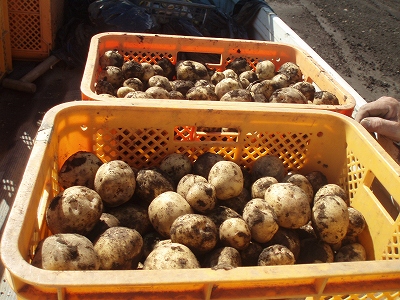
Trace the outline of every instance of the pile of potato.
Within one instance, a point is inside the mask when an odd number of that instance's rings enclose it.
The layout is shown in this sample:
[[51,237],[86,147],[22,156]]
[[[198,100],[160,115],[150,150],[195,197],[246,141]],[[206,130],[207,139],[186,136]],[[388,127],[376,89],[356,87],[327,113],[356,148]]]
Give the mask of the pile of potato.
[[340,186],[327,182],[326,176],[317,170],[308,174],[288,173],[279,157],[269,155],[260,157],[247,169],[214,153],[206,152],[193,162],[184,154],[173,153],[165,157],[158,166],[136,170],[120,159],[103,163],[94,153],[79,151],[68,158],[59,171],[59,181],[62,191],[52,199],[46,211],[47,226],[52,234],[39,242],[32,261],[32,265],[49,270],[61,270],[172,269],[197,268],[229,269],[241,266],[267,266],[366,260],[366,251],[357,239],[365,226],[365,220],[361,213],[350,205],[347,194]]
[[303,80],[303,75],[298,65],[292,62],[285,62],[277,71],[273,62],[269,60],[259,61],[253,70],[246,58],[237,58],[228,64],[223,72],[209,69],[205,64],[191,60],[180,60],[174,66],[169,59],[163,58],[155,64],[145,62],[141,63],[131,60],[125,61],[123,56],[117,50],[109,50],[100,56],[99,63],[101,69],[97,75],[97,81],[95,85],[95,93],[102,96],[116,98],[173,99],[246,102],[284,103],[339,105],[339,101],[335,95],[327,91],[316,91],[314,85]]

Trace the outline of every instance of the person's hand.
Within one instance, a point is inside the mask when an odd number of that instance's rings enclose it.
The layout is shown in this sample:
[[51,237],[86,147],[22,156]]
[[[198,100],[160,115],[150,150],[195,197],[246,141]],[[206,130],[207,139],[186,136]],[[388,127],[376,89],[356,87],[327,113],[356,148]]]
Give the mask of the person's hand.
[[378,134],[383,135],[391,139],[396,142],[400,142],[400,102],[392,97],[385,97],[385,96],[375,100],[377,101],[370,102],[362,106],[356,115],[355,120],[357,121],[365,128],[370,132],[375,132]]

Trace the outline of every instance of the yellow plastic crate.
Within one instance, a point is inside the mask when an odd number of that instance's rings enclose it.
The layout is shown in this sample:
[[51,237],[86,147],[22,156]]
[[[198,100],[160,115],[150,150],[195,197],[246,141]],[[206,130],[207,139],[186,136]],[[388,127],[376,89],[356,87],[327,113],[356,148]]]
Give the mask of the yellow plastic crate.
[[[91,40],[86,64],[81,84],[82,100],[105,100],[95,93],[95,84],[101,68],[99,62],[100,56],[108,50],[117,50],[124,55],[125,60],[135,60],[139,62],[147,62],[154,64],[162,58],[168,58],[174,65],[183,53],[214,54],[218,56],[217,61],[206,62],[209,67],[222,72],[227,65],[236,58],[245,58],[254,69],[258,61],[269,59],[274,63],[277,70],[284,62],[293,62],[298,64],[304,76],[304,80],[315,84],[319,89],[328,91],[336,95],[339,101],[339,105],[286,104],[260,103],[234,103],[239,107],[251,106],[254,110],[266,106],[280,106],[288,108],[308,108],[330,110],[351,116],[355,106],[355,98],[349,93],[310,56],[303,50],[292,45],[272,42],[248,40],[195,37],[154,34],[106,32],[94,35]],[[169,104],[175,100],[164,100]],[[230,106],[233,104],[228,102],[224,106]],[[210,106],[216,102],[208,101]]]
[[53,50],[57,31],[61,26],[63,21],[64,0],[8,0],[8,6],[10,33],[12,55],[14,59],[31,60],[41,60],[48,57],[51,50]]
[[8,21],[8,17],[7,0],[0,0],[0,80],[6,75],[12,71],[12,61],[10,41],[10,34]]
[[[218,104],[210,110],[207,105],[199,105],[177,100],[175,108],[157,101],[139,100],[134,102],[104,100],[64,103],[47,111],[37,135],[31,154],[2,238],[1,249],[2,260],[9,273],[9,281],[18,296],[33,299],[264,299],[336,296],[332,299],[374,299],[365,295],[375,295],[377,299],[397,299],[400,291],[400,219],[392,206],[381,203],[373,187],[379,182],[398,204],[400,197],[400,168],[369,134],[358,123],[346,116],[328,111],[274,108],[256,111],[225,107]],[[45,210],[50,201],[60,190],[57,180],[58,169],[69,156],[79,150],[92,151],[105,161],[121,159],[138,168],[157,165],[168,153],[184,153],[193,160],[206,151],[217,153],[247,168],[258,158],[265,155],[278,155],[288,170],[297,170],[302,173],[318,170],[324,172],[330,182],[340,184],[348,192],[352,206],[361,211],[366,219],[367,226],[360,238],[367,251],[368,261],[295,265],[291,266],[241,267],[230,270],[214,270],[207,268],[184,270],[58,271],[47,271],[32,266],[29,262],[38,242],[49,234],[44,217]],[[197,131],[197,127],[219,127],[236,128],[238,133],[206,133]]]

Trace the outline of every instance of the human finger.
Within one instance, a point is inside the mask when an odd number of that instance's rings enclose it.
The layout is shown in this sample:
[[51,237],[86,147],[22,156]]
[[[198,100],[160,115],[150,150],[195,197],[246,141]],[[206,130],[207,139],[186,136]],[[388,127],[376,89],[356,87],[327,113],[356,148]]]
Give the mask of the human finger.
[[382,118],[376,117],[367,117],[363,119],[362,119],[360,123],[364,128],[370,132],[375,132],[379,134],[383,135],[397,142],[400,142],[400,123],[395,121],[387,120]]

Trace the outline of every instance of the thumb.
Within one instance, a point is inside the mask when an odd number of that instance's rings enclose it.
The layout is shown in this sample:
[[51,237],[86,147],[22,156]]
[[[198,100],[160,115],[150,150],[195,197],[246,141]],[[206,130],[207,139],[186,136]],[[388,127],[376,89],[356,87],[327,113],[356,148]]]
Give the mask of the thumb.
[[400,124],[397,122],[384,119],[377,117],[368,117],[363,119],[362,119],[360,123],[364,128],[370,132],[375,132],[379,134],[383,135],[399,143],[400,139]]

